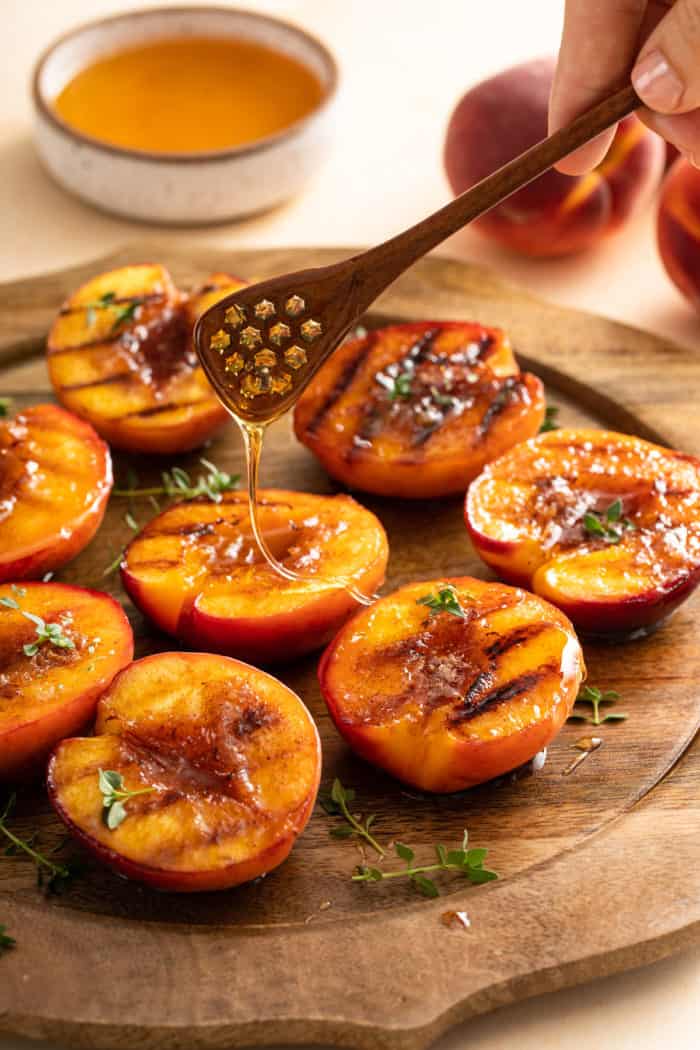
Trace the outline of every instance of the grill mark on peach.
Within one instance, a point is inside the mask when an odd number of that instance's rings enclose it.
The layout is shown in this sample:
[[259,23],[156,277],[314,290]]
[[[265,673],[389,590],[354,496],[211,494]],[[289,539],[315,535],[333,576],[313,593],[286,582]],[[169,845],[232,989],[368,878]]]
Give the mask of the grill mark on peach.
[[549,665],[530,672],[525,672],[509,682],[495,688],[491,688],[485,693],[481,692],[484,684],[488,685],[487,676],[478,676],[466,694],[463,704],[450,713],[446,721],[449,727],[456,728],[488,710],[516,699],[548,677],[558,673],[558,668]]
[[370,332],[364,338],[355,355],[344,368],[331,391],[307,425],[307,432],[313,434],[320,426],[324,418],[351,384],[365,361],[376,344],[377,336],[376,332]]
[[479,440],[484,440],[496,419],[521,397],[521,393],[525,386],[524,378],[519,377],[508,377],[502,381],[501,387],[490,402],[483,416],[476,429],[476,434]]
[[62,384],[61,389],[68,392],[91,389],[90,388],[115,384],[122,382],[132,385],[136,385],[134,373],[130,371],[124,371],[104,378],[70,384]]
[[[386,400],[383,396],[380,403],[377,399],[376,394],[372,394],[363,415],[362,422],[355,434],[355,439],[359,442],[366,442],[370,439],[379,435],[383,430],[387,421],[385,413],[386,405]],[[435,341],[441,330],[438,326],[425,331],[412,343],[394,363],[403,366],[407,361],[411,361],[415,367],[423,361],[433,348]],[[359,451],[357,445],[353,442],[347,450],[346,459],[351,460]],[[377,341],[376,335],[373,348]]]
[[485,652],[488,657],[494,660],[515,646],[528,642],[551,629],[552,623],[536,622],[515,628],[510,634],[498,637],[496,641],[486,647]]
[[[109,305],[120,305],[133,302],[137,300],[141,303],[148,303],[165,300],[166,296],[164,292],[127,297],[121,297],[112,299]],[[64,305],[59,312],[60,316],[64,316],[87,311],[87,305],[78,303],[74,305]]]
[[211,397],[206,396],[200,399],[185,401],[170,401],[163,404],[150,407],[136,411],[124,413],[118,415],[114,417],[109,417],[110,421],[137,418],[146,418],[169,412],[187,408],[191,408],[206,404],[212,401]]
[[180,536],[197,538],[207,535],[215,534],[218,528],[225,525],[236,526],[238,521],[220,517],[210,522],[188,522],[170,527],[158,526],[154,523],[146,527],[143,533],[144,538],[155,539],[161,536],[166,537]]

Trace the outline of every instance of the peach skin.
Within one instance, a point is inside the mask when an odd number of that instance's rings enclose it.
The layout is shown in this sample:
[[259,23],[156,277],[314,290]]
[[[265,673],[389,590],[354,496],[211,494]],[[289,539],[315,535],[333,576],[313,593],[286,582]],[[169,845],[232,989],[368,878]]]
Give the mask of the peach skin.
[[[621,227],[646,199],[661,177],[665,161],[665,148],[661,138],[646,128],[634,115],[621,120],[609,153],[599,166],[586,175],[573,177],[551,170],[473,223],[474,229],[512,249],[531,256],[560,256],[584,250]],[[515,66],[470,88],[455,108],[448,126],[444,154],[446,172],[454,194],[462,192],[546,136],[548,108],[555,64],[553,59],[542,59]]]
[[661,257],[668,274],[681,293],[700,311],[700,171],[683,158],[675,162],[664,180],[658,208],[657,229],[658,244]]
[[405,783],[429,792],[446,793],[470,788],[524,764],[551,742],[572,710],[585,671],[582,653],[571,624],[559,610],[532,594],[497,583],[463,577],[413,583],[385,597],[347,622],[325,652],[318,671],[321,689],[330,714],[341,735],[357,753]]
[[467,527],[478,554],[506,581],[528,587],[562,609],[580,631],[590,636],[625,637],[647,631],[670,614],[700,582],[700,460],[628,435],[602,431],[561,429],[542,435],[516,447],[489,465],[468,489],[465,512]]
[[[226,657],[197,653],[160,653],[137,661],[119,674],[99,703],[94,737],[64,739],[49,762],[48,785],[50,802],[71,833],[92,854],[119,873],[162,890],[188,892],[226,889],[269,873],[287,857],[312,812],[318,788],[321,765],[319,734],[308,712],[296,694],[268,674]],[[100,783],[101,770],[126,793],[117,819],[111,819]]]
[[114,447],[137,453],[175,454],[200,446],[227,421],[228,415],[215,396],[199,364],[192,343],[192,331],[198,316],[216,301],[243,286],[244,282],[228,274],[215,273],[191,297],[177,290],[167,269],[155,263],[129,266],[101,274],[85,284],[64,303],[50,330],[47,345],[49,375],[59,401],[91,424]]
[[378,329],[344,343],[324,364],[295,405],[294,422],[296,436],[315,454],[330,475],[353,488],[399,498],[434,498],[462,492],[485,463],[518,442],[537,433],[545,413],[543,386],[537,376],[520,372],[505,332],[473,323],[427,321]]
[[[20,585],[0,584],[0,780],[5,781],[22,781],[44,773],[47,755],[59,740],[78,731],[92,718],[100,695],[107,689],[116,673],[126,666],[133,658],[133,639],[130,625],[120,605],[108,595],[64,584],[31,582]],[[54,644],[48,639],[38,644],[37,624],[22,613],[38,617],[47,623],[59,625],[62,644]]]
[[112,485],[112,468],[109,450],[90,425],[63,409],[50,403],[27,408],[12,418],[0,420],[0,582],[41,576],[60,567],[77,555],[93,538],[102,521]]
[[281,490],[259,490],[258,503],[262,531],[273,553],[286,567],[305,576],[294,582],[281,577],[264,562],[252,537],[246,493],[226,492],[220,504],[200,499],[176,504],[152,520],[128,546],[122,565],[122,582],[133,601],[159,628],[192,645],[262,663],[283,662],[323,646],[357,607],[354,598],[332,578],[346,577],[361,591],[369,595],[383,582],[389,553],[385,532],[376,517],[347,496],[328,497]]

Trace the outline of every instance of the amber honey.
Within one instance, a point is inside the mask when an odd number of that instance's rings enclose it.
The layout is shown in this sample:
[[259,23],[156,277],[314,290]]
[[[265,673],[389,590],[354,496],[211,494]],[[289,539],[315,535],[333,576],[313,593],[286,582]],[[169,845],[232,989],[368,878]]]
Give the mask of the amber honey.
[[110,144],[126,148],[159,152],[197,153],[246,145],[279,132],[310,113],[323,100],[323,85],[310,69],[292,57],[250,40],[197,38],[165,39],[114,53],[89,64],[69,81],[52,103],[57,114],[75,129]]

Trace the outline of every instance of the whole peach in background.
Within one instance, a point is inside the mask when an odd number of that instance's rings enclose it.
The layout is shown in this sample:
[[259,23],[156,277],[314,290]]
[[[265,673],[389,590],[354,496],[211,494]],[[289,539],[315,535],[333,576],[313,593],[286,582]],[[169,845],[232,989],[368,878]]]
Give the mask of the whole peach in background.
[[[551,170],[473,223],[480,232],[522,253],[534,256],[560,256],[586,249],[622,226],[658,183],[665,164],[665,148],[661,139],[642,125],[634,115],[622,120],[607,157],[593,172],[576,178]],[[544,58],[510,68],[468,90],[456,107],[448,125],[444,157],[446,172],[453,192],[458,195],[546,136],[548,103],[554,72],[554,58]]]
[[658,244],[661,257],[668,274],[679,289],[696,307],[700,310],[700,171],[684,159],[678,159],[664,180],[659,205],[657,228]]

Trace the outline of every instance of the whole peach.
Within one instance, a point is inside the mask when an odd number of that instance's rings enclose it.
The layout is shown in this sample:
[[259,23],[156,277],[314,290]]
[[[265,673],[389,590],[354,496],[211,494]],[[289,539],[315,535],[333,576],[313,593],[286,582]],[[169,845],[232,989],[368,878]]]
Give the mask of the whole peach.
[[660,255],[668,274],[682,293],[700,310],[700,171],[683,158],[679,158],[671,168],[664,181],[658,209],[657,232]]
[[[552,169],[475,222],[474,226],[486,235],[522,253],[534,256],[560,256],[583,250],[623,225],[660,179],[664,165],[665,151],[663,142],[632,115],[621,122],[607,157],[594,171],[580,177],[570,177]],[[513,67],[478,84],[464,95],[451,116],[446,137],[444,159],[447,176],[455,194],[461,193],[546,136],[548,103],[554,72],[554,59],[544,58]]]

